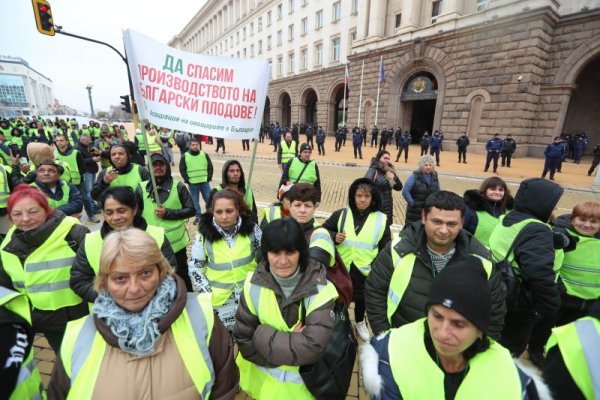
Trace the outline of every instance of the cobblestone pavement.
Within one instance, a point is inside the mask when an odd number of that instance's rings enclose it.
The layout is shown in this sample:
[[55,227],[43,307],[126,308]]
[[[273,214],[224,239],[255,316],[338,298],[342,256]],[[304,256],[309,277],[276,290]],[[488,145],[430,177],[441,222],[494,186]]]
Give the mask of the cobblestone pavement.
[[[364,148],[364,159],[356,163],[351,153],[353,147],[349,144],[338,153],[327,147],[328,156],[324,158],[313,153],[313,158],[318,160],[322,184],[322,201],[317,213],[317,219],[322,221],[334,211],[346,205],[348,189],[352,182],[366,173],[369,158],[374,155],[375,149]],[[455,153],[442,152],[441,167],[437,168],[440,178],[442,188],[461,194],[468,189],[477,188],[483,179],[493,174],[481,173],[485,160],[483,155],[469,154],[469,164],[464,165],[444,160],[451,157],[454,161]],[[585,175],[590,163],[586,158],[581,164],[565,164],[561,175],[557,175],[557,182],[565,187],[565,193],[559,203],[558,214],[568,213],[575,204],[585,201],[598,201],[600,197],[598,193],[590,189],[592,178]],[[272,148],[266,144],[259,144],[251,182],[258,208],[261,209],[274,202],[280,176]],[[512,193],[516,192],[519,182],[524,178],[539,175],[543,166],[543,160],[529,158],[514,159],[511,170],[499,168],[502,178],[506,180]],[[219,184],[221,180],[221,172],[224,161],[231,158],[239,159],[246,173],[247,182],[251,152],[243,152],[238,141],[227,141],[228,154],[214,154],[214,146],[204,146],[213,161],[215,171],[212,184]],[[37,336],[35,342],[35,357],[41,372],[44,385],[48,383],[54,360],[54,354],[42,336]],[[417,146],[412,146],[408,162],[396,164],[400,179],[404,182],[416,165],[418,156]],[[393,230],[398,230],[404,220],[406,204],[399,192],[394,192],[394,221]],[[351,386],[347,398],[352,399],[368,399],[359,378],[359,368],[355,365]],[[188,227],[191,237],[195,237],[196,227],[189,222]],[[236,398],[243,399],[247,397],[241,392]],[[179,177],[176,166],[173,171],[175,177]],[[89,227],[97,230],[98,225]],[[333,142],[328,144],[333,147]]]

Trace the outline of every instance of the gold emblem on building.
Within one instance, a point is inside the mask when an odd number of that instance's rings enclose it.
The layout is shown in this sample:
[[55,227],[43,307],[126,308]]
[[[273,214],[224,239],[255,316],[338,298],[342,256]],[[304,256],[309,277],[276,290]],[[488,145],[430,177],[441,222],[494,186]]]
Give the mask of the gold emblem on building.
[[414,80],[412,85],[412,89],[414,93],[420,93],[425,90],[426,86],[426,82],[424,79],[420,78],[419,78],[415,80]]

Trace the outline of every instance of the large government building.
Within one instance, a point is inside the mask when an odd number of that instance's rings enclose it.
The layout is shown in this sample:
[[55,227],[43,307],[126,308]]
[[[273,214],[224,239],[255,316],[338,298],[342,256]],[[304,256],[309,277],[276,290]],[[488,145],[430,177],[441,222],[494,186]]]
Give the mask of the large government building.
[[[586,131],[593,146],[600,141],[600,0],[253,0],[208,0],[182,31],[169,42],[171,46],[191,52],[231,57],[264,59],[272,65],[272,76],[264,117],[265,122],[278,121],[285,127],[297,122],[315,122],[331,133],[341,124],[401,128],[411,132],[416,142],[425,131],[442,130],[450,147],[458,136],[466,132],[471,140],[473,151],[484,151],[485,144],[495,133],[512,135],[518,140],[518,154],[541,155],[547,143],[562,132],[574,134]],[[345,67],[349,70],[347,100],[344,104]]]

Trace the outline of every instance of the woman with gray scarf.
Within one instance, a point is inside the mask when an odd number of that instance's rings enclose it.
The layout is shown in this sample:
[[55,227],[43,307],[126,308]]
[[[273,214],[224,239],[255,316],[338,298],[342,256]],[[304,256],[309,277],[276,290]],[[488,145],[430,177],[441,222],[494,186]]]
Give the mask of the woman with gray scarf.
[[99,294],[92,308],[92,314],[69,324],[62,343],[60,354],[56,359],[48,393],[48,399],[84,398],[137,399],[145,398],[212,399],[233,399],[237,391],[238,373],[234,360],[232,340],[212,310],[210,296],[203,294],[188,294],[181,278],[177,277],[153,238],[147,232],[134,228],[111,233],[105,238],[100,259],[100,272],[95,284]]
[[254,271],[260,259],[260,250],[261,230],[253,220],[251,213],[241,194],[236,190],[225,188],[212,196],[208,211],[201,215],[199,225],[199,232],[192,247],[191,256],[188,266],[192,285],[196,291],[201,292],[212,291],[212,304],[220,318],[228,330],[232,330],[241,291],[248,273]]

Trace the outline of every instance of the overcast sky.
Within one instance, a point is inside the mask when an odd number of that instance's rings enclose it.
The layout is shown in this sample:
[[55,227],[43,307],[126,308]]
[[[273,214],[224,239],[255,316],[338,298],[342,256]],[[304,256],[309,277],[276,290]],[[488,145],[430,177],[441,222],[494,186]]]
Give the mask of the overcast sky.
[[[129,93],[125,64],[114,51],[104,46],[58,34],[53,37],[40,34],[36,28],[31,0],[1,0],[0,5],[0,55],[20,57],[27,61],[31,67],[52,80],[55,97],[62,103],[85,112],[90,112],[86,85],[93,85],[92,95],[95,111],[108,111],[109,105],[118,105],[122,99],[118,97]],[[183,28],[207,0],[103,0],[99,1],[79,0],[50,0],[55,25],[61,25],[64,31],[106,42],[123,52],[122,30],[131,29],[141,32],[165,44]]]

